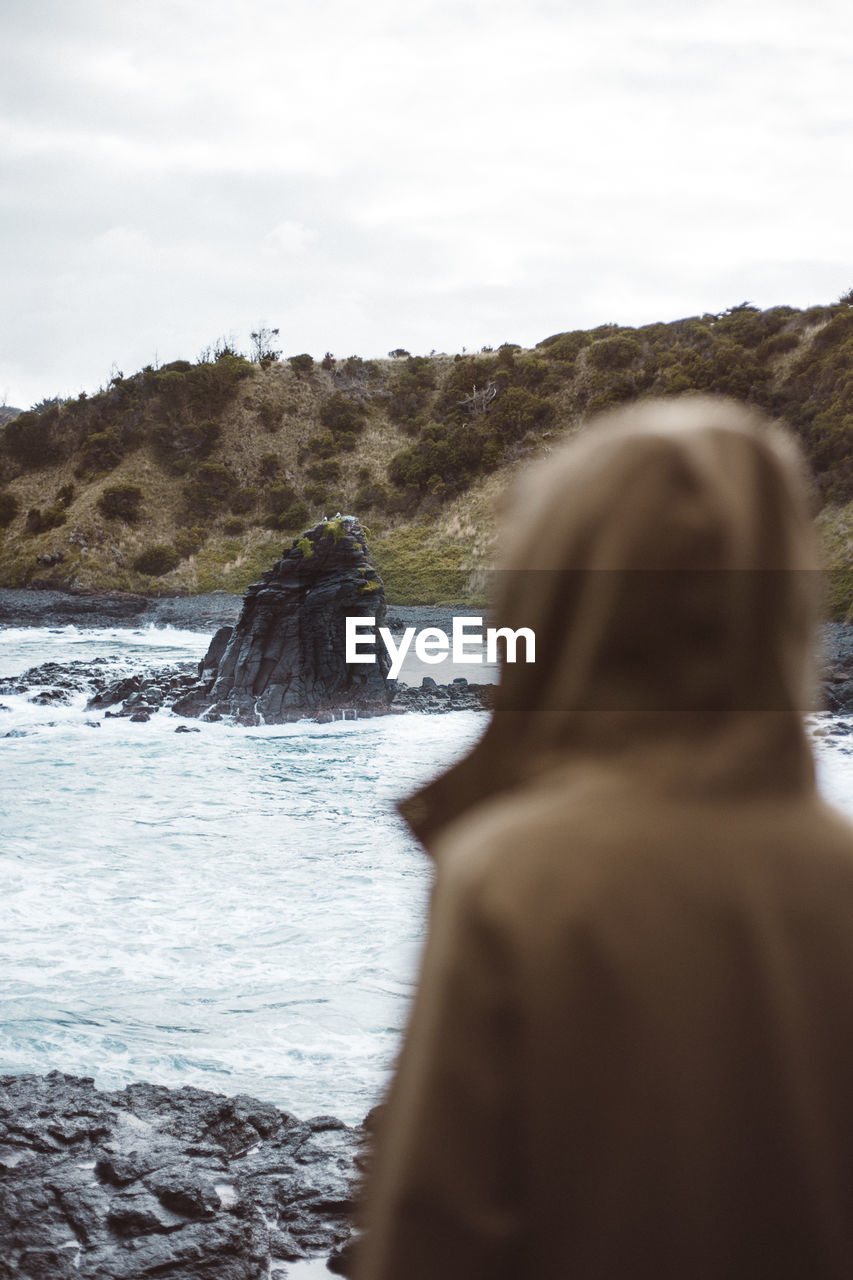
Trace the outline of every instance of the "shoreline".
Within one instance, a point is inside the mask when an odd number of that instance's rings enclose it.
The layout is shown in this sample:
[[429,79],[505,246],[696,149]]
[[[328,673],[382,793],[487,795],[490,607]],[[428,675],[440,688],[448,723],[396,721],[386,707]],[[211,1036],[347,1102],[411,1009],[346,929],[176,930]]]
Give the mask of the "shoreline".
[[[43,627],[72,625],[96,628],[155,626],[172,626],[183,630],[214,631],[221,626],[234,624],[242,609],[244,596],[220,591],[200,595],[151,597],[109,592],[66,592],[55,589],[0,588],[0,627]],[[480,616],[470,607],[388,605],[388,625],[393,633],[400,633],[406,626],[425,627],[434,625],[449,630],[453,616]]]
[[189,1086],[173,1088],[141,1081],[113,1090],[96,1087],[94,1080],[55,1070],[45,1075],[17,1072],[0,1074],[0,1168],[7,1197],[0,1205],[0,1236],[7,1251],[3,1258],[23,1280],[113,1277],[117,1280],[163,1272],[197,1280],[216,1274],[240,1279],[310,1273],[312,1261],[344,1276],[350,1272],[355,1238],[353,1220],[361,1177],[369,1157],[375,1111],[354,1127],[329,1114],[300,1119],[284,1109],[243,1094],[231,1096]]
[[[191,596],[140,596],[117,592],[79,592],[32,588],[0,588],[0,628],[43,628],[73,626],[95,629],[146,627],[150,626],[213,633],[220,627],[235,624],[242,609],[244,596],[221,591]],[[818,635],[818,684],[823,688],[825,709],[839,713],[853,713],[853,623],[822,622]],[[406,627],[424,628],[434,625],[449,634],[454,616],[482,616],[486,626],[489,622],[487,609],[476,613],[470,606],[408,605],[388,605],[387,623],[393,635],[400,635]]]

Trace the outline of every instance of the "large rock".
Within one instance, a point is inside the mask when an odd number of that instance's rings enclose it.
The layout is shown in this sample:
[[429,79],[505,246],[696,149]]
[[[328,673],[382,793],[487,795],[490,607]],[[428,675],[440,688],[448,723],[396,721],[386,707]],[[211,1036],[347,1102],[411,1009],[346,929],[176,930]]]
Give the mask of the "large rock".
[[140,1083],[112,1093],[95,1090],[92,1080],[53,1072],[47,1076],[0,1076],[0,1280],[145,1280],[265,1280],[285,1276],[287,1261],[329,1254],[350,1243],[352,1198],[364,1157],[364,1132],[325,1115],[303,1122],[269,1104],[243,1095],[231,1098],[190,1087],[174,1089]]
[[172,707],[176,713],[189,716],[230,717],[243,724],[279,723],[311,716],[319,719],[384,714],[389,709],[394,687],[386,678],[391,663],[384,645],[377,644],[375,664],[347,664],[345,657],[345,620],[348,615],[369,618],[381,626],[387,618],[384,589],[370,558],[362,528],[355,517],[345,516],[321,522],[298,538],[261,580],[248,588],[239,620],[230,632],[224,627],[217,633],[201,665],[200,682]]

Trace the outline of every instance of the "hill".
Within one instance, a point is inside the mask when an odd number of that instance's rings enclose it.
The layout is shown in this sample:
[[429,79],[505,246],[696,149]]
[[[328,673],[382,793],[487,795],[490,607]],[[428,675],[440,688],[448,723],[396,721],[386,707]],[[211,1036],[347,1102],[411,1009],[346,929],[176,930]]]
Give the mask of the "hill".
[[694,390],[734,395],[784,418],[800,436],[816,475],[822,536],[834,567],[834,610],[843,613],[853,595],[848,563],[853,524],[853,298],[853,293],[832,304],[803,310],[782,306],[762,311],[745,303],[721,313],[632,328],[615,325],[555,334],[527,350],[510,343],[472,355],[412,356],[401,350],[382,360],[265,356],[255,363],[226,346],[196,362],[178,361],[125,378],[119,374],[96,395],[43,403],[0,426],[0,586],[46,585],[167,595],[225,590],[239,593],[280,555],[282,544],[325,515],[355,511],[367,525],[375,559],[394,603],[477,602],[484,572],[494,560],[498,498],[516,468],[581,428],[590,414],[633,398]]

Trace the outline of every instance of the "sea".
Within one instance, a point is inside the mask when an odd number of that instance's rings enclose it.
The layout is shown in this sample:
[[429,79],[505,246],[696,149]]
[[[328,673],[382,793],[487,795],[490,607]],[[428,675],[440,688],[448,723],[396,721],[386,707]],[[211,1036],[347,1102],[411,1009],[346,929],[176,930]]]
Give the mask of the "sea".
[[[63,1071],[93,1077],[100,1088],[115,1088],[136,1080],[255,1095],[303,1118],[329,1113],[356,1124],[381,1097],[394,1060],[416,977],[431,876],[431,865],[396,813],[397,801],[463,753],[484,729],[486,713],[410,714],[363,721],[250,728],[183,720],[163,711],[144,724],[86,709],[86,694],[72,692],[67,703],[39,703],[34,688],[0,696],[0,1073]],[[46,663],[94,662],[117,677],[203,656],[211,635],[167,627],[95,628],[0,628],[0,679]],[[822,790],[853,817],[853,722],[824,714],[810,718]],[[191,724],[200,732],[176,734],[178,724]]]

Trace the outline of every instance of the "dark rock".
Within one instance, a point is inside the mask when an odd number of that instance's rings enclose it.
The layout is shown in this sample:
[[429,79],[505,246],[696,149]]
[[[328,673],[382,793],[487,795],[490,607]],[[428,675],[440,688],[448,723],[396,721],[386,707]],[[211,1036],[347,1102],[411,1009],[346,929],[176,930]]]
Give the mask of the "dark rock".
[[455,680],[449,685],[440,685],[431,677],[424,677],[420,687],[403,685],[398,685],[394,703],[395,709],[433,714],[456,710],[478,710],[489,709],[493,704],[496,685],[468,683],[464,678]]
[[372,563],[361,526],[355,517],[345,516],[321,522],[294,542],[277,563],[248,589],[239,620],[227,638],[220,630],[202,662],[202,680],[172,707],[176,713],[188,716],[227,716],[241,724],[278,723],[331,713],[367,716],[387,713],[392,696],[386,679],[391,660],[383,646],[377,646],[374,664],[347,664],[345,657],[345,617],[360,616],[384,625],[386,613],[384,589]]
[[114,682],[89,700],[87,704],[87,709],[113,706],[119,702],[123,702],[142,690],[143,684],[143,676],[135,675]]
[[33,696],[28,700],[32,703],[38,705],[53,705],[58,704],[63,705],[68,704],[71,700],[70,695],[64,689],[45,689]]
[[34,688],[40,689],[41,693],[30,701],[70,701],[66,695],[104,688],[108,681],[107,669],[110,660],[103,658],[88,662],[74,661],[64,664],[49,662],[28,670],[20,676],[0,680],[0,693],[24,693]]
[[230,1098],[197,1089],[138,1084],[113,1092],[96,1090],[92,1081],[54,1072],[47,1076],[0,1076],[0,1276],[28,1280],[73,1276],[78,1280],[140,1280],[151,1275],[186,1280],[258,1280],[276,1273],[276,1264],[310,1256],[335,1254],[334,1270],[347,1265],[351,1210],[366,1133],[325,1115],[304,1122],[246,1094]]
[[194,684],[196,664],[191,662],[166,665],[153,672],[125,677],[103,685],[102,689],[87,702],[87,709],[109,708],[121,704],[120,711],[105,711],[105,718],[117,716],[137,718],[136,713],[141,711],[147,717],[163,708],[167,708]]
[[175,728],[175,733],[180,733],[184,734],[189,733],[199,733],[202,731],[196,726],[189,726],[181,724]]
[[204,678],[206,671],[214,677],[234,630],[233,626],[223,626],[218,629],[214,636],[204,657],[200,662],[198,671],[199,677]]

